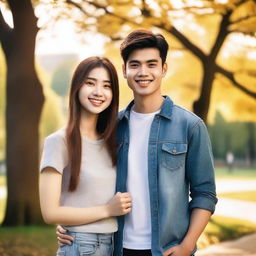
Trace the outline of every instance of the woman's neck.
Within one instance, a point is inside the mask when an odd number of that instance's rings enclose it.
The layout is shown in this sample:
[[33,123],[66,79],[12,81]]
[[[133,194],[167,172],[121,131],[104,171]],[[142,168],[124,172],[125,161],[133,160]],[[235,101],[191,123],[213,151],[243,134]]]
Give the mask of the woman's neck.
[[97,125],[98,115],[96,115],[88,113],[83,112],[81,113],[80,128],[81,136],[92,140],[98,140],[100,136],[99,135],[97,132],[96,127]]

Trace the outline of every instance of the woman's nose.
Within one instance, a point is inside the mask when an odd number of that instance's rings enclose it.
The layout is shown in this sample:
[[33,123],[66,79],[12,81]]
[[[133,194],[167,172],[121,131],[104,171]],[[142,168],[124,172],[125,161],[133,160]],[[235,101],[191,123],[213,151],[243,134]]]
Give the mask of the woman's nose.
[[94,95],[101,96],[102,94],[102,89],[100,85],[96,85],[94,88],[94,92],[93,90]]

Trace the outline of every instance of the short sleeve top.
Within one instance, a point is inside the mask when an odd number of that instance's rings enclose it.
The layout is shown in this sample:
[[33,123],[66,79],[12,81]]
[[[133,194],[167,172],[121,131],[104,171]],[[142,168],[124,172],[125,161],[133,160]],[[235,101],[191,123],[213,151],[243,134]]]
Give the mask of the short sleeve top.
[[[61,206],[80,207],[91,207],[106,204],[113,196],[115,192],[116,176],[116,169],[112,162],[103,140],[93,141],[82,137],[82,148],[81,165],[79,183],[76,190],[72,192],[68,191],[70,175],[71,170],[68,159],[68,155],[65,132],[65,129],[61,129],[46,137],[44,144],[40,166],[41,173],[46,167],[52,167],[58,172],[62,174],[62,186],[60,204]],[[116,218],[113,217],[88,224],[76,226],[66,226],[67,229],[74,232],[108,233],[117,231],[117,223]]]

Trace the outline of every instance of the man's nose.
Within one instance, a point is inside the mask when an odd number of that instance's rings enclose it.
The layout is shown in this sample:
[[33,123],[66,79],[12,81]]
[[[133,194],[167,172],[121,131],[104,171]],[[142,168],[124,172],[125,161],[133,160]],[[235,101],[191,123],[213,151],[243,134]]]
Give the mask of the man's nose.
[[146,76],[148,73],[147,67],[142,65],[139,70],[138,75],[141,76]]

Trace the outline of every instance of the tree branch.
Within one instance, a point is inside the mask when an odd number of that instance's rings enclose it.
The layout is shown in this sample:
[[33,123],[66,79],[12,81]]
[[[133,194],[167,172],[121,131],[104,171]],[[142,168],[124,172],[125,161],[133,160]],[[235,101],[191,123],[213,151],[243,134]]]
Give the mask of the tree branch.
[[252,97],[252,98],[256,98],[256,93],[249,90],[243,86],[235,80],[234,75],[232,72],[226,70],[218,65],[216,65],[216,71],[220,73],[226,77],[232,82],[235,87],[239,89],[246,94]]
[[198,47],[194,44],[184,35],[173,26],[169,29],[165,28],[165,26],[163,25],[156,25],[157,27],[166,31],[170,33],[181,42],[182,45],[190,51],[196,56],[203,61],[204,60],[206,59],[206,56],[204,52]]
[[[22,0],[24,1],[18,0],[7,0],[8,3],[13,16],[13,21],[16,34],[17,33],[24,33],[22,34],[28,35],[32,33],[35,34],[39,31],[38,27],[36,26],[37,20],[36,16],[34,14],[34,10],[32,4],[30,0]],[[31,26],[31,22],[36,25],[35,26]],[[23,14],[25,13],[26,15]]]
[[[139,26],[139,24],[133,21],[128,19],[128,18],[118,15],[107,10],[107,7],[105,6],[100,5],[94,2],[89,2],[87,1],[85,2],[97,8],[98,9],[103,9],[106,13],[107,14],[113,17],[118,18],[124,22],[126,22],[134,25]],[[71,0],[66,0],[67,3],[71,5],[72,5],[77,8],[86,15],[90,17],[95,17],[84,10],[81,5],[76,3]]]
[[[79,10],[85,15],[88,17],[96,18],[95,17],[95,16],[87,12],[81,5],[82,4],[79,4],[71,0],[66,0],[66,3],[70,5],[71,5]],[[105,6],[100,6],[100,5],[93,2],[84,1],[86,2],[86,3],[95,7],[98,9],[103,9],[107,14],[111,14],[107,9]]]
[[251,18],[252,18],[256,17],[256,15],[248,15],[246,16],[236,20],[233,22],[232,21],[232,25],[236,25],[240,23],[241,22],[243,22]]
[[229,10],[223,17],[219,27],[219,31],[216,38],[215,42],[213,46],[210,55],[210,59],[211,57],[212,61],[216,61],[215,60],[227,36],[230,32],[228,29],[228,28],[230,24],[230,16],[232,13],[233,12]]

